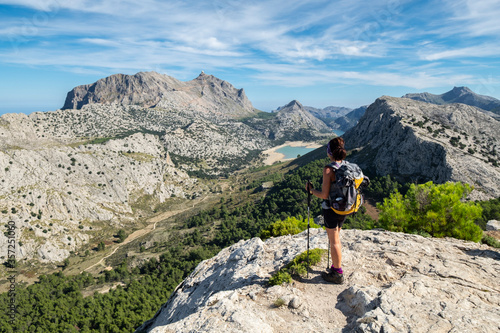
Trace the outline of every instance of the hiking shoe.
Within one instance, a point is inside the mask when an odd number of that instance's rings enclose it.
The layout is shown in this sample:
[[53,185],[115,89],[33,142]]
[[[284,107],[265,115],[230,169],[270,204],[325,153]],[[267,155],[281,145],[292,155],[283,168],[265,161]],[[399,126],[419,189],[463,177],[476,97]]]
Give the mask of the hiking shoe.
[[321,277],[326,281],[331,282],[335,284],[343,284],[344,282],[344,278],[343,274],[340,274],[334,271],[331,271],[327,272],[322,272]]

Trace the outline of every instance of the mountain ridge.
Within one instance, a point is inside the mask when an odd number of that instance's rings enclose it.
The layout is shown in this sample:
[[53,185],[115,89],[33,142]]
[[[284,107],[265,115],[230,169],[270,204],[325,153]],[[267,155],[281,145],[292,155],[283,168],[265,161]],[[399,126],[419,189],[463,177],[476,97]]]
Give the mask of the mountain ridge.
[[500,122],[484,113],[481,109],[463,104],[455,104],[437,105],[405,98],[382,96],[370,105],[356,127],[351,129],[345,133],[346,147],[357,151],[351,158],[378,175],[388,175],[400,177],[403,182],[426,181],[431,180],[438,183],[449,181],[460,181],[472,184],[476,187],[475,194],[479,198],[487,199],[500,196],[500,167],[497,161],[500,154],[500,142],[497,134],[500,130]]
[[460,103],[478,107],[479,108],[488,111],[492,111],[500,114],[497,109],[500,107],[500,100],[490,96],[476,94],[472,90],[467,87],[461,86],[463,87],[455,87],[449,91],[439,95],[432,94],[427,92],[421,93],[409,93],[403,96],[402,97],[440,105],[454,103]]
[[140,72],[133,75],[116,74],[100,79],[94,83],[75,87],[67,95],[66,100],[62,109],[81,109],[84,105],[99,104],[107,104],[134,105],[149,108],[158,106],[168,109],[191,109],[198,112],[207,113],[212,113],[233,118],[241,118],[254,115],[256,111],[247,97],[243,89],[237,89],[228,82],[202,72],[195,79],[184,82],[169,76],[155,72]]

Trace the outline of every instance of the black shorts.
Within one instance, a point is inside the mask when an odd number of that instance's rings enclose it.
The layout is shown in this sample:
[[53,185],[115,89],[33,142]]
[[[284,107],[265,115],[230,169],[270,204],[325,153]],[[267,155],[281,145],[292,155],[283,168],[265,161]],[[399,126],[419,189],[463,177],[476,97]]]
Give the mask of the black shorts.
[[326,228],[333,229],[338,228],[336,227],[342,228],[343,224],[345,220],[346,216],[340,215],[336,213],[331,209],[327,209],[323,209],[324,223]]

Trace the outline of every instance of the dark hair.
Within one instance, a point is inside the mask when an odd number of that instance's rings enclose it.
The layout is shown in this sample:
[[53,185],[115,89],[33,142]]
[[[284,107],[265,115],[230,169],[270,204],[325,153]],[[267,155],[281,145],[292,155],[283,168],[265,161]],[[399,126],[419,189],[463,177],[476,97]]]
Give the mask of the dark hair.
[[339,137],[336,137],[329,142],[328,147],[328,153],[333,156],[334,159],[338,161],[339,160],[344,160],[347,154],[346,149],[345,151],[344,144],[345,144],[343,138]]

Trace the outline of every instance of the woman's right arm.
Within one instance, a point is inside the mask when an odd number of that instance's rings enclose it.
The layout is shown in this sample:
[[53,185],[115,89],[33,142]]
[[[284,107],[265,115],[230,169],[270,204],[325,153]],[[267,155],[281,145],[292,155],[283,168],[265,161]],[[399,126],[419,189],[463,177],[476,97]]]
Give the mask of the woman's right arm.
[[312,194],[317,197],[321,199],[328,199],[331,184],[334,179],[335,176],[332,168],[326,167],[323,170],[323,181],[322,185],[321,190],[312,189]]

